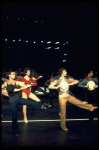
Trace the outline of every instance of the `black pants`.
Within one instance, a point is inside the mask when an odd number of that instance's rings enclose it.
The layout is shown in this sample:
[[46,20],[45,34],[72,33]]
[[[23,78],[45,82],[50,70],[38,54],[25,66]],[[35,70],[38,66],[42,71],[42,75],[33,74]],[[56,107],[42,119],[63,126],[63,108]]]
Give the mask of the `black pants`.
[[23,105],[27,105],[32,107],[36,109],[41,109],[42,103],[42,101],[38,102],[35,102],[35,101],[22,98],[21,97],[19,94],[15,94],[14,96],[9,96],[9,102],[12,115],[12,133],[17,134],[15,133],[19,133],[19,129],[17,121],[17,105],[20,105],[18,104]]
[[[88,102],[93,105],[95,105],[95,100],[96,90],[91,90],[93,91],[88,90]],[[89,112],[89,120],[92,121],[94,117],[93,114],[93,112]]]

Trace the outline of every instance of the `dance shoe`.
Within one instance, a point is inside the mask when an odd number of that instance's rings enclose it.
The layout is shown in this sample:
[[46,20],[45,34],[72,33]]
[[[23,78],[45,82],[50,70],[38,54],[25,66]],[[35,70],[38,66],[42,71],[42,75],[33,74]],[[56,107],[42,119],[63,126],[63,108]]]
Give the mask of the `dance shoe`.
[[69,130],[66,128],[62,130],[67,131]]
[[91,111],[95,111],[93,110],[98,109],[98,107],[94,107],[94,105],[91,110]]
[[27,118],[23,120],[25,121],[23,122],[28,123],[27,119]]
[[41,108],[42,109],[46,109],[46,104],[43,104]]

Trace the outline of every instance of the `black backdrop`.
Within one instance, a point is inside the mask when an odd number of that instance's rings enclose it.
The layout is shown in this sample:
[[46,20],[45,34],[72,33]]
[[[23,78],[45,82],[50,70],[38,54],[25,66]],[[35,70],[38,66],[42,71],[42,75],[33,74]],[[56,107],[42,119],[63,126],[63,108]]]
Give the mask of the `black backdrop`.
[[[55,73],[60,67],[65,67],[70,75],[79,78],[83,77],[85,72],[90,69],[96,72],[98,67],[97,62],[97,3],[93,2],[87,3],[82,2],[76,3],[78,2],[70,3],[72,2],[66,3],[25,3],[18,3],[2,3],[2,53],[1,58],[2,56],[2,68],[7,70],[10,68],[16,69],[20,68],[23,70],[26,66],[30,67],[34,69],[39,73],[50,72],[54,70]],[[59,47],[60,45],[60,50],[55,50],[55,42],[60,41]],[[49,46],[45,43],[48,41],[52,41],[52,43],[48,45],[51,46],[51,49],[44,49]],[[64,47],[63,42],[69,42]],[[64,63],[61,61],[66,58],[66,62]],[[64,53],[68,53],[68,56],[64,56]],[[28,43],[24,42],[28,39]],[[33,41],[37,41],[34,45]],[[42,39],[45,42],[41,43]],[[6,42],[5,39],[9,39]],[[15,42],[12,41],[15,39]],[[21,41],[19,42],[19,38]]]

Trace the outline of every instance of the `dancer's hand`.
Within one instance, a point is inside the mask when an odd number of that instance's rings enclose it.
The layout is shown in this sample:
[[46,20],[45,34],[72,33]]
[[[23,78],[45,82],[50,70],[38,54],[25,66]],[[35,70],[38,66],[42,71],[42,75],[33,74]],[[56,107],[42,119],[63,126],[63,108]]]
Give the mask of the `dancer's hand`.
[[27,84],[27,88],[33,86],[31,84]]
[[87,88],[88,88],[88,85],[84,86]]
[[39,78],[42,78],[44,76],[39,76]]
[[94,88],[97,88],[98,86],[99,85],[95,85]]
[[60,84],[59,86],[56,86],[55,89],[56,89],[60,88]]

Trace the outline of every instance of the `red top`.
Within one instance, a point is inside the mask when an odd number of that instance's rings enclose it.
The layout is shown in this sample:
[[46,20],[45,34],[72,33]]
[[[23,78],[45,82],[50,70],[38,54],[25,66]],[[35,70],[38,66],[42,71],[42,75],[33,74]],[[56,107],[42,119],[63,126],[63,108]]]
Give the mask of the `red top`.
[[[25,85],[30,84],[33,86],[36,86],[38,84],[31,78],[28,80],[27,80],[23,77],[20,78],[15,80],[17,81],[21,81],[25,83]],[[30,88],[26,88],[28,89],[24,89],[22,92],[26,93],[27,96],[29,96],[30,92],[31,94]],[[34,82],[33,83],[33,84],[30,83]]]

